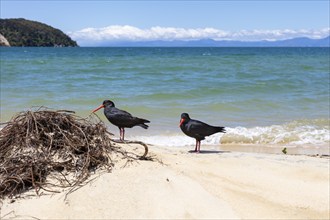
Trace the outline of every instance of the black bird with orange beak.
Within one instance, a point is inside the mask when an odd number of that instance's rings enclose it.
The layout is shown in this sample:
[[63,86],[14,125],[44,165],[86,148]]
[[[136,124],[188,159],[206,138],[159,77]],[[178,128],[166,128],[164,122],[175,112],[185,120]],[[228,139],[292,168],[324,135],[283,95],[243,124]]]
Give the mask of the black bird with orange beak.
[[131,114],[123,110],[116,108],[114,103],[113,102],[109,100],[105,100],[102,105],[101,105],[97,108],[93,110],[93,113],[97,111],[102,108],[104,108],[104,114],[109,121],[114,125],[118,127],[120,131],[120,141],[124,141],[125,130],[123,129],[127,128],[131,128],[135,126],[139,126],[145,129],[149,128],[147,127],[149,126],[144,123],[151,123],[148,120],[132,116]]
[[207,136],[220,132],[221,132],[225,133],[225,129],[224,127],[214,126],[209,125],[203,122],[197,120],[191,119],[187,113],[182,113],[181,116],[180,124],[179,126],[181,129],[186,135],[196,139],[196,144],[194,152],[200,152],[200,148],[201,140],[204,140],[206,135]]

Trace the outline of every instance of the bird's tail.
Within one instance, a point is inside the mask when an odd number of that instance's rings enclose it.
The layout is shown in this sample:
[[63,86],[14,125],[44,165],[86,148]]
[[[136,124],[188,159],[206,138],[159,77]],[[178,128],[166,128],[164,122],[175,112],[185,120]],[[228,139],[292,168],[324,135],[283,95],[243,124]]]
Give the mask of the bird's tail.
[[141,128],[147,129],[149,126],[145,124],[138,124],[138,126],[143,127]]
[[219,132],[226,133],[225,127],[215,127],[218,133]]
[[150,123],[150,121],[148,120],[139,118],[140,122],[141,123],[137,125],[145,129],[147,129],[149,126],[144,123]]

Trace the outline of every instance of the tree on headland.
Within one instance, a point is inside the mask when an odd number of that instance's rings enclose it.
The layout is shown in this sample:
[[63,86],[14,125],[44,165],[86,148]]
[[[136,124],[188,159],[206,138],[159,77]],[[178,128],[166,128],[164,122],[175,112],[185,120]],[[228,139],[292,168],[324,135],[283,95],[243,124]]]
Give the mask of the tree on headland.
[[22,18],[18,19],[0,19],[0,33],[7,39],[11,46],[24,47],[54,47],[58,46],[65,47],[75,47],[79,45],[74,41],[60,30],[39,22],[27,20]]

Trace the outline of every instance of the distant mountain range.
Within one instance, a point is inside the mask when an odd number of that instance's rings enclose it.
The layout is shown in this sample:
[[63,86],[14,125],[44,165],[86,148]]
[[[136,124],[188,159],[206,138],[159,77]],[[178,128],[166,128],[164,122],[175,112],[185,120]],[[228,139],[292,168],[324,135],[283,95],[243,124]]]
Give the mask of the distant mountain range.
[[[78,46],[77,42],[73,40],[67,35],[60,30],[39,22],[20,18],[18,19],[0,19],[0,46],[16,46],[20,47],[22,46],[47,47],[68,46],[73,47]],[[264,40],[260,41],[243,41],[221,40],[219,41],[211,39],[192,40],[186,41],[182,40],[164,41],[166,40],[146,41],[140,41],[136,42],[132,41],[119,41],[97,42],[97,40],[90,42],[97,47],[330,47],[330,36],[322,39],[313,39],[305,37],[274,41],[268,41]]]
[[270,41],[262,40],[264,41],[236,41],[224,40],[218,41],[210,39],[195,40],[187,41],[178,40],[170,41],[164,41],[160,40],[154,41],[149,41],[129,42],[127,41],[105,42],[101,45],[97,46],[114,46],[121,47],[119,46],[134,47],[330,47],[330,36],[322,39],[312,39],[304,37],[299,38],[295,38],[286,40]]

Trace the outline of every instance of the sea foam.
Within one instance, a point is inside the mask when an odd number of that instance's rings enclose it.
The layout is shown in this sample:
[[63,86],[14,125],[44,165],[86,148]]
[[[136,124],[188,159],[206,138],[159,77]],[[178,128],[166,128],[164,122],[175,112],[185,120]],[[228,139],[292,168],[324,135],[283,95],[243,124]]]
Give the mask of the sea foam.
[[[295,121],[293,122],[281,125],[276,125],[260,127],[256,126],[251,128],[245,127],[226,127],[226,133],[218,133],[207,137],[201,143],[209,145],[230,144],[256,144],[279,145],[287,145],[300,146],[304,145],[321,146],[329,146],[330,142],[330,134],[329,125],[325,124],[323,120],[321,124],[317,122],[309,123],[307,125],[305,121]],[[145,136],[135,136],[134,138],[149,144],[160,146],[190,146],[195,145],[195,139],[189,137],[182,133],[178,134]]]

